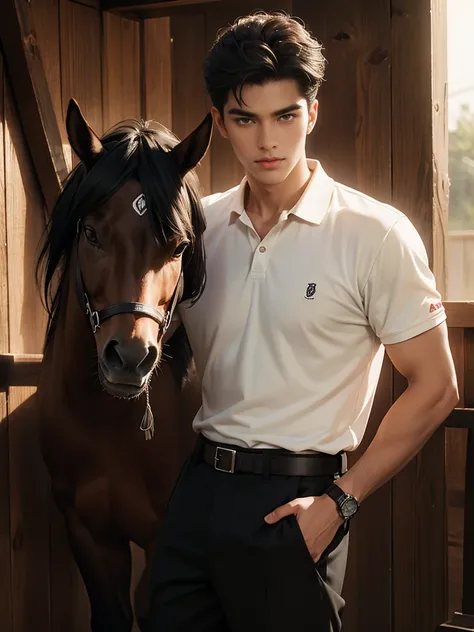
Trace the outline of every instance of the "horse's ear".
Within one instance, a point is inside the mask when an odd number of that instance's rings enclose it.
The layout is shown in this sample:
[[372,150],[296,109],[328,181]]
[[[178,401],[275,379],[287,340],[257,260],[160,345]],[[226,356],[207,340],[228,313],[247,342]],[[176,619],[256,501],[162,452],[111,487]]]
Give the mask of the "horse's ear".
[[89,171],[105,150],[99,138],[89,126],[80,109],[78,104],[74,99],[70,99],[68,106],[66,121],[66,127],[69,141],[72,148],[78,157]]
[[189,171],[195,167],[204,156],[209,146],[212,134],[213,123],[212,116],[209,112],[206,117],[197,128],[182,141],[173,148],[170,152],[177,164],[180,173],[182,177]]

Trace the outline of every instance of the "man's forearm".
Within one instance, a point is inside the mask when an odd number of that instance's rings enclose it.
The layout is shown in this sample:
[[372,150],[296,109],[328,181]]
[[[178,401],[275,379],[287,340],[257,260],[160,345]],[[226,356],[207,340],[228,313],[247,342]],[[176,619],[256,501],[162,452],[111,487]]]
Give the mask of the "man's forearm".
[[345,492],[353,494],[360,502],[400,471],[417,453],[448,415],[457,402],[457,395],[455,387],[449,386],[437,397],[424,385],[415,383],[409,386],[392,406],[385,416],[372,442],[360,459],[337,483]]

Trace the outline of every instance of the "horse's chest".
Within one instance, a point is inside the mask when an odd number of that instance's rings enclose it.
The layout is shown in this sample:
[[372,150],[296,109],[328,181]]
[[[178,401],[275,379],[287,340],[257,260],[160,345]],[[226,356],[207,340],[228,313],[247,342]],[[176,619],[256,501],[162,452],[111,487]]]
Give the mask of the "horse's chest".
[[118,472],[111,472],[98,476],[92,480],[79,483],[76,488],[75,501],[75,507],[81,521],[96,538],[106,537],[111,533],[117,534],[138,544],[143,547],[156,532],[158,524],[158,519],[153,510],[146,489],[136,478],[133,472],[125,470]]

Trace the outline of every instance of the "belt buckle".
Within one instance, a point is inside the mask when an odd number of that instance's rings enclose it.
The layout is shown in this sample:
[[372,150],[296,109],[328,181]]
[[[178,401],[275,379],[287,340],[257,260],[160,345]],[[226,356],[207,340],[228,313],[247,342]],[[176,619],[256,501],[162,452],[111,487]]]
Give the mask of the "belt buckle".
[[[227,473],[235,473],[236,450],[231,449],[217,446],[215,451],[214,460],[214,468],[215,470]],[[230,453],[231,457],[230,469],[226,469],[218,466],[220,462],[222,452]]]

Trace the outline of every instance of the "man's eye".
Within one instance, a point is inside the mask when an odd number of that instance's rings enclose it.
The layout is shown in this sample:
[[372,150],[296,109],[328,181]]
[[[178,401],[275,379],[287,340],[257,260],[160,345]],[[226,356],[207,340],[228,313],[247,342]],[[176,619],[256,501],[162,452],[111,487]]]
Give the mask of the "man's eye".
[[294,119],[295,117],[296,119],[295,114],[291,113],[288,113],[281,116],[280,115],[280,120],[285,121],[290,121]]
[[243,126],[248,125],[248,124],[253,122],[253,119],[249,118],[241,117],[236,119],[235,119],[238,124]]
[[86,239],[91,245],[95,247],[99,247],[100,245],[99,239],[96,230],[92,227],[88,225],[84,225],[84,234]]
[[173,258],[177,258],[181,256],[185,250],[188,245],[188,243],[187,242],[183,242],[177,246],[173,254]]

